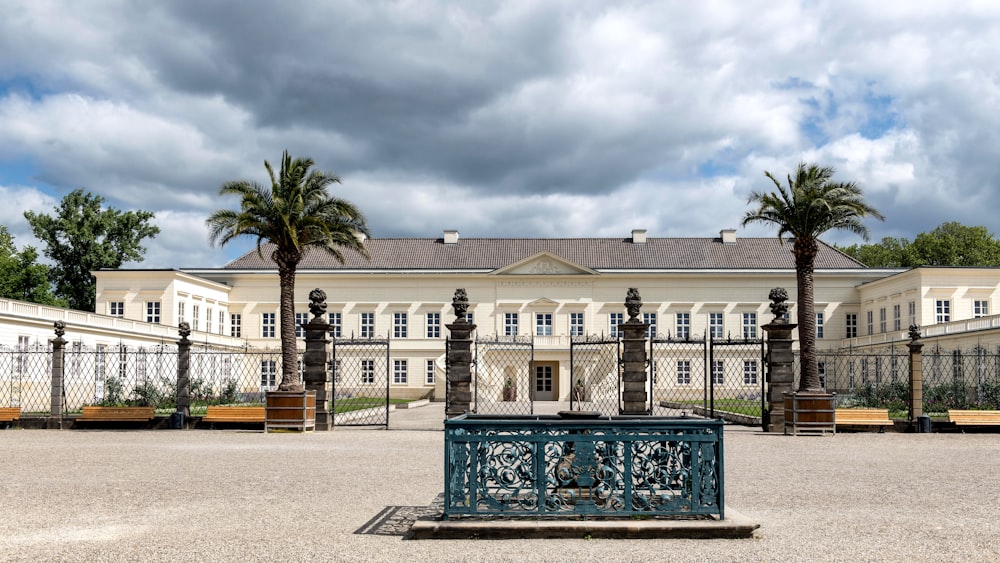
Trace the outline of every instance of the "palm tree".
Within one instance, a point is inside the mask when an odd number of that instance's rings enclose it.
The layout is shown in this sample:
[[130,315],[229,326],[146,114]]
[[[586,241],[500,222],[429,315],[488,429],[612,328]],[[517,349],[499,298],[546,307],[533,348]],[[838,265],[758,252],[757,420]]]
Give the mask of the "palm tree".
[[297,368],[297,349],[295,337],[294,290],[297,266],[308,251],[322,248],[343,264],[342,248],[355,250],[368,257],[360,235],[371,236],[363,215],[351,202],[331,196],[326,187],[341,180],[335,175],[317,170],[309,170],[315,162],[309,158],[292,158],[287,150],[283,152],[280,173],[276,176],[269,162],[263,163],[271,180],[270,188],[245,180],[227,182],[220,188],[220,196],[235,195],[241,198],[239,210],[221,209],[212,213],[206,221],[210,234],[210,244],[222,246],[235,238],[243,236],[256,237],[258,254],[264,259],[264,242],[273,246],[270,257],[278,267],[280,294],[280,335],[282,355],[282,377],[278,389],[284,391],[303,390]]
[[868,215],[884,221],[883,216],[863,200],[861,188],[853,182],[832,182],[833,168],[800,163],[794,175],[788,175],[786,188],[769,171],[764,173],[776,186],[777,192],[751,192],[747,204],[758,204],[757,208],[747,212],[742,221],[743,226],[753,223],[766,223],[777,225],[779,240],[787,233],[794,238],[792,251],[795,258],[797,293],[797,319],[800,339],[801,375],[798,391],[822,392],[816,356],[816,321],[814,301],[814,263],[819,248],[818,237],[827,231],[838,229],[856,233],[867,241],[870,233],[860,220]]

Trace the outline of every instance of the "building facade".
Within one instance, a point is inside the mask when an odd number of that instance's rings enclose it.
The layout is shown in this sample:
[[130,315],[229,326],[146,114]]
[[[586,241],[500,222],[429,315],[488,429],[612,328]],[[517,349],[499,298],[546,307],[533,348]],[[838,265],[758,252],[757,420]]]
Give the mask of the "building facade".
[[[537,239],[461,238],[457,231],[446,231],[441,238],[370,239],[365,242],[371,260],[349,251],[342,265],[321,251],[308,254],[298,268],[296,294],[297,325],[308,321],[308,291],[321,287],[327,294],[332,339],[389,338],[390,393],[399,397],[443,396],[444,346],[448,324],[455,320],[449,303],[456,288],[466,288],[471,305],[468,314],[479,339],[532,339],[536,376],[551,379],[544,387],[531,389],[535,400],[567,400],[571,391],[569,365],[570,343],[573,338],[602,335],[615,337],[624,318],[624,298],[628,287],[638,287],[643,299],[642,320],[651,325],[650,332],[667,338],[753,339],[763,337],[760,326],[771,321],[767,296],[773,287],[786,287],[794,295],[795,275],[790,243],[773,238],[738,238],[734,230],[723,230],[718,238],[649,238],[643,230],[634,230],[628,238]],[[277,271],[264,246],[263,257],[254,250],[218,269],[96,271],[98,311],[107,314],[121,312],[128,318],[173,326],[184,320],[191,325],[195,342],[200,335],[229,336],[252,348],[278,348],[278,298]],[[877,282],[899,275],[900,271],[869,269],[825,244],[816,261],[816,303],[821,347],[839,348],[877,305]],[[683,374],[670,374],[670,380],[684,382]]]

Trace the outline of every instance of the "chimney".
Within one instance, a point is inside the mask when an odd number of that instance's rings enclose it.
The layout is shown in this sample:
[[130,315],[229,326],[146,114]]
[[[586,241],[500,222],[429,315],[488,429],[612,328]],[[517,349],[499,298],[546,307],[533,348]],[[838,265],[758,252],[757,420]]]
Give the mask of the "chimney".
[[646,234],[646,229],[632,229],[632,244],[645,244],[647,239]]
[[367,237],[364,233],[359,231],[355,231],[354,235],[357,240],[361,243],[362,243],[366,242],[367,238]]
[[445,230],[443,240],[445,244],[457,244],[459,239],[459,230]]
[[720,231],[720,237],[723,244],[736,244],[736,229],[724,229]]

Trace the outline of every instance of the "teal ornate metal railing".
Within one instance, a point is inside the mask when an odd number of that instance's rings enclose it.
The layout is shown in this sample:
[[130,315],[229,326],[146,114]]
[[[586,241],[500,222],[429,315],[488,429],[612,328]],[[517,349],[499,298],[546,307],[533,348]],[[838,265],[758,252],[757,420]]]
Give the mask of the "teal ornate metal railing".
[[585,420],[552,416],[495,417],[478,415],[465,415],[445,421],[445,517],[494,515],[523,516],[597,515],[606,516],[716,515],[724,519],[723,421],[703,420],[661,417],[602,417]]

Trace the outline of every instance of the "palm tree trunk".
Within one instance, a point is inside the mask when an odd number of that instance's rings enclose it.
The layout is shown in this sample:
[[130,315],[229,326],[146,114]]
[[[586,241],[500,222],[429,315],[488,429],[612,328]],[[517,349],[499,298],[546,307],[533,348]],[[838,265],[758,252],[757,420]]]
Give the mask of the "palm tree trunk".
[[295,264],[289,265],[283,261],[279,261],[279,282],[280,288],[279,311],[280,315],[279,324],[282,360],[282,375],[278,390],[283,391],[302,391],[304,388],[299,377],[297,346],[295,332],[294,299],[294,293],[296,269]]
[[797,296],[797,319],[800,343],[800,365],[801,371],[798,392],[823,392],[819,376],[816,349],[816,322],[814,298],[814,263],[818,248],[816,240],[806,239],[802,240],[796,239],[793,250],[796,262]]

